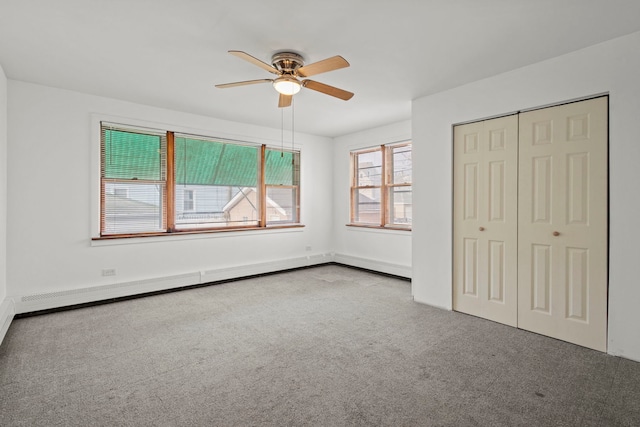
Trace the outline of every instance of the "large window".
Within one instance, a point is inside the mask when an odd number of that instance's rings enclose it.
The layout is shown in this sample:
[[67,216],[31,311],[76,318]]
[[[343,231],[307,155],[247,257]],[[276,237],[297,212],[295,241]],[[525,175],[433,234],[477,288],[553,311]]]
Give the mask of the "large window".
[[412,170],[411,153],[411,143],[385,145],[364,150],[355,151],[351,153],[351,212],[350,224],[355,225],[378,227],[410,229],[412,219],[412,197],[411,174]]
[[170,131],[155,131],[101,123],[101,237],[112,237],[147,234],[206,231],[225,229],[257,228],[278,225],[294,225],[299,223],[299,152],[270,149],[265,146],[175,133]]

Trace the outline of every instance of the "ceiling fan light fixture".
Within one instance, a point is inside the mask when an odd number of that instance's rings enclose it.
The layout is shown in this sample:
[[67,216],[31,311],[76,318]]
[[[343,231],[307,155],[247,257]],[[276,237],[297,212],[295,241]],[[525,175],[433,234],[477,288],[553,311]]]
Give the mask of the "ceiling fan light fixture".
[[301,83],[297,80],[293,78],[284,76],[278,78],[274,80],[273,85],[277,92],[284,95],[289,95],[289,96],[293,95],[297,93],[301,90]]
[[279,94],[278,104],[279,108],[292,106],[292,97],[300,91],[302,87],[346,101],[354,97],[354,93],[306,78],[314,75],[348,67],[349,63],[345,59],[338,55],[319,61],[305,65],[303,57],[297,53],[284,51],[273,54],[271,65],[243,51],[230,50],[229,53],[278,76],[274,79],[260,79],[221,84],[217,84],[216,88],[226,88],[270,82]]

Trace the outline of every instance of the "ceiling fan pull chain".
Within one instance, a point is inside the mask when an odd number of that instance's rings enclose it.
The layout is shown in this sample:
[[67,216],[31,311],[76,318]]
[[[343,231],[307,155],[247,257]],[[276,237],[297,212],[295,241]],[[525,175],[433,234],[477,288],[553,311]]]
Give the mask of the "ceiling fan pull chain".
[[291,109],[292,113],[292,137],[291,142],[292,148],[291,146],[292,156],[292,165],[294,160],[294,158],[293,154],[294,150],[294,112],[295,102],[293,97],[292,99]]

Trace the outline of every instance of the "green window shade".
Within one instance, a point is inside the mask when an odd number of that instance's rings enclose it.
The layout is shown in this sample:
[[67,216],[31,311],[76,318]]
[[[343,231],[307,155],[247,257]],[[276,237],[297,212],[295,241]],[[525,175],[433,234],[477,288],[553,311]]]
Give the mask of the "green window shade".
[[265,155],[265,179],[267,185],[299,185],[299,152],[287,152],[279,150],[267,149]]
[[259,151],[257,147],[239,145],[227,143],[193,139],[182,137],[175,137],[175,160],[176,184],[191,185],[209,185],[247,187],[256,187],[258,178]]
[[164,179],[166,138],[163,136],[130,132],[112,129],[103,125],[102,146],[102,178],[138,180],[151,180],[155,181]]

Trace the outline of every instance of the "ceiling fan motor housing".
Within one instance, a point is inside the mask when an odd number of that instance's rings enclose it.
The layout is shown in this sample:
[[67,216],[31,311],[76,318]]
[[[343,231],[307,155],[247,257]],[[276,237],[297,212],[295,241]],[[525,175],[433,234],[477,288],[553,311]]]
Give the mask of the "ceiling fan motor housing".
[[272,58],[272,65],[282,72],[284,74],[289,74],[293,75],[297,69],[304,65],[304,60],[302,56],[298,54],[291,52],[281,52],[273,55]]

